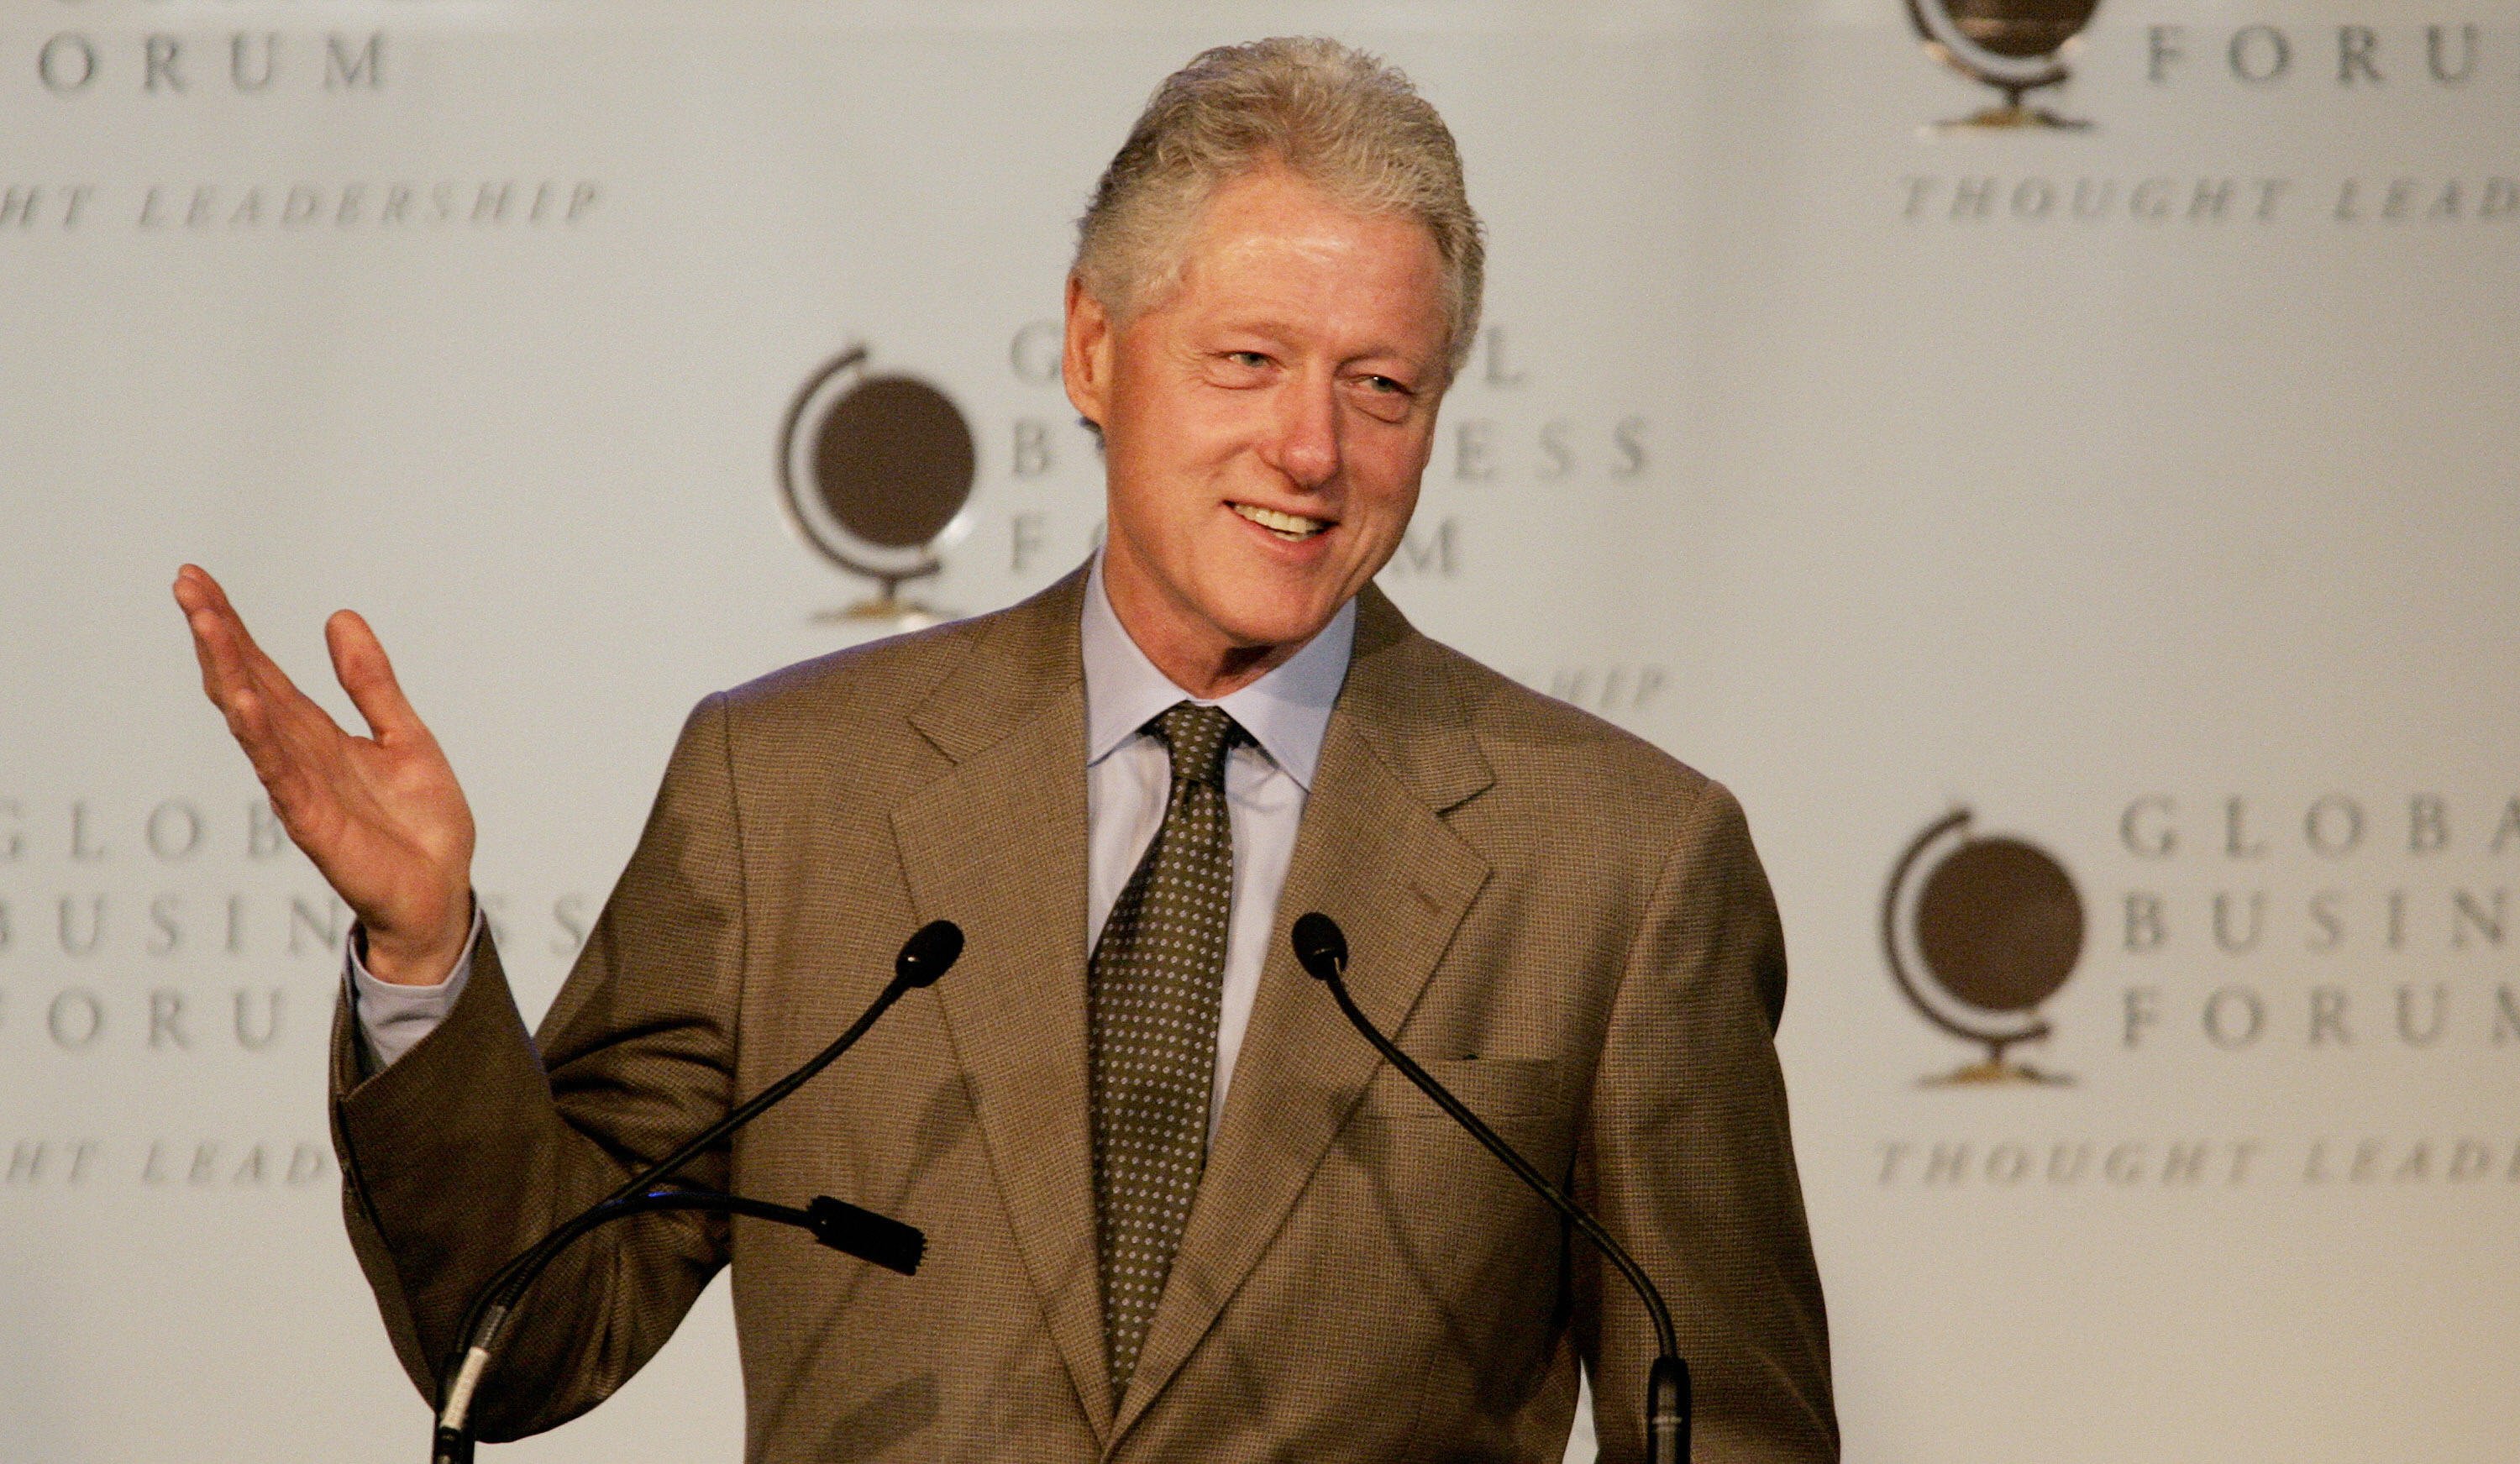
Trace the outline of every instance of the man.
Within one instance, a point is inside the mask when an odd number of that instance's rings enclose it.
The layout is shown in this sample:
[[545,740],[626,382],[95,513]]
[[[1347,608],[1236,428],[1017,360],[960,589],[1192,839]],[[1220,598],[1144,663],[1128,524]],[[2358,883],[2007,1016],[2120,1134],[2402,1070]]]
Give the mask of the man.
[[1288,956],[1287,927],[1319,909],[1347,929],[1364,1009],[1618,1232],[1671,1297],[1696,1378],[1700,1460],[1834,1458],[1825,1340],[1772,1043],[1784,974],[1773,901],[1731,795],[1643,743],[1428,643],[1372,586],[1413,511],[1441,398],[1474,333],[1482,256],[1449,132],[1396,72],[1331,42],[1276,42],[1211,51],[1163,84],[1096,193],[1066,293],[1065,385],[1107,447],[1108,535],[1096,560],[1015,608],[809,662],[703,702],[685,729],[641,845],[539,1034],[527,1039],[468,894],[472,826],[459,788],[362,621],[344,611],[327,628],[337,670],[376,735],[346,737],[258,652],[213,582],[189,565],[178,581],[206,680],[290,829],[360,917],[334,1086],[349,1226],[401,1357],[428,1391],[468,1296],[500,1261],[819,1048],[876,993],[904,935],[940,916],[968,934],[961,966],[894,1010],[845,1061],[688,1173],[692,1182],[791,1203],[827,1191],[923,1226],[930,1260],[908,1279],[823,1253],[793,1232],[674,1215],[608,1227],[574,1249],[533,1294],[477,1410],[487,1438],[545,1429],[601,1400],[656,1349],[718,1265],[732,1262],[753,1459],[1556,1459],[1583,1363],[1593,1369],[1604,1458],[1637,1456],[1647,1322],[1602,1261],[1371,1051]]

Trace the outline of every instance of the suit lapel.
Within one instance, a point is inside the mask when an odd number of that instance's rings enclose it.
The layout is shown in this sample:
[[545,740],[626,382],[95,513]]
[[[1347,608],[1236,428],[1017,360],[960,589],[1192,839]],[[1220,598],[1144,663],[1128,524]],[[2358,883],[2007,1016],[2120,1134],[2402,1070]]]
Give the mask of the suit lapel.
[[1108,1441],[1111,1419],[1098,1286],[1088,1097],[1084,931],[1087,877],[1084,700],[1077,643],[1081,571],[1005,615],[913,715],[913,723],[957,766],[895,809],[891,821],[912,899],[922,919],[955,919],[967,932],[967,956],[934,990],[974,1107],[1016,1243],[1081,1403],[1099,1437]]
[[1364,1011],[1388,1033],[1400,1030],[1489,871],[1487,863],[1439,817],[1493,781],[1438,650],[1413,630],[1378,591],[1370,588],[1361,599],[1356,648],[1333,715],[1272,931],[1271,946],[1225,1110],[1176,1261],[1111,1438],[1124,1436],[1204,1338],[1281,1228],[1380,1060],[1290,955],[1287,933],[1298,914],[1318,909],[1341,923],[1351,946],[1349,984]]

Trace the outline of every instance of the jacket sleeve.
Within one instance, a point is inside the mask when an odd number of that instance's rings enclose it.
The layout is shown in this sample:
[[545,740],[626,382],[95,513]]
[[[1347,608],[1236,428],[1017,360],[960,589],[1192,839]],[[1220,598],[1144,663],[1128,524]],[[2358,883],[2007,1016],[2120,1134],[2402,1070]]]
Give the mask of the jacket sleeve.
[[[1824,1314],[1789,1136],[1787,1103],[1773,1040],[1783,1008],[1785,966],[1780,921],[1738,803],[1721,784],[1707,783],[1680,826],[1625,961],[1574,1169],[1577,1191],[1664,1290],[1694,1383],[1694,1458],[1704,1464],[1834,1461],[1838,1456]],[[1644,1381],[1655,1351],[1652,1326],[1624,1278],[1580,1241],[1573,1263],[1576,1342],[1593,1376],[1597,1431],[1604,1464],[1642,1459]]]
[[[712,696],[686,723],[641,842],[537,1036],[528,1039],[491,939],[480,941],[470,980],[445,1021],[390,1067],[363,1077],[353,1020],[345,1011],[335,1023],[331,1105],[349,1234],[402,1363],[429,1398],[471,1296],[509,1258],[728,1110],[745,947],[741,846],[724,703]],[[727,1227],[717,1219],[672,1213],[613,1222],[577,1241],[525,1298],[474,1406],[479,1438],[493,1442],[552,1428],[605,1399],[659,1348],[728,1254]],[[679,1178],[690,1185],[724,1188],[730,1166],[723,1148],[698,1156]]]

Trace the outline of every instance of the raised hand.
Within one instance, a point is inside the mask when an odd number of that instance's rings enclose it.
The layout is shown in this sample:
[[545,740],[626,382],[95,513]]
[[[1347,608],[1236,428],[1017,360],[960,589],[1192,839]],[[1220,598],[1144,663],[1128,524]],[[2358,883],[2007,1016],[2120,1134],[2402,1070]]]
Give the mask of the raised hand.
[[358,917],[366,933],[365,965],[380,980],[424,986],[443,980],[461,954],[472,923],[470,865],[474,844],[474,822],[449,763],[403,694],[381,643],[361,616],[343,609],[328,619],[326,638],[336,675],[368,725],[370,736],[347,733],[257,646],[217,582],[198,566],[186,564],[172,588],[189,623],[206,692],[254,768],[286,831]]

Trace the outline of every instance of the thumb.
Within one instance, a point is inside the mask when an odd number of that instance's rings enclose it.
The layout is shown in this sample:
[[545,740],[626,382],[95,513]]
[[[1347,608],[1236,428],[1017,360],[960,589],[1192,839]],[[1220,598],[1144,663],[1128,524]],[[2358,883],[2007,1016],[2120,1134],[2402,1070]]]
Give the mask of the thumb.
[[326,638],[336,676],[367,723],[374,739],[382,744],[428,736],[427,730],[400,688],[385,651],[368,623],[353,610],[337,611],[327,622]]

